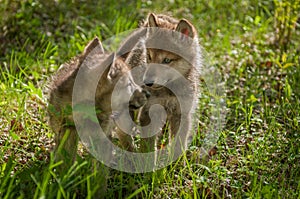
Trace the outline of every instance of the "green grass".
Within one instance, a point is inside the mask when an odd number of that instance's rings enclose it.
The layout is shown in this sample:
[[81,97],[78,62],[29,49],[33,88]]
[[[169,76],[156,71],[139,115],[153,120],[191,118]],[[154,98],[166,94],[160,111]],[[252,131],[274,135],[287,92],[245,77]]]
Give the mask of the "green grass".
[[[200,1],[166,1],[162,3],[158,1],[74,1],[0,0],[0,10],[3,16],[0,20],[0,169],[0,198],[91,198],[103,182],[98,177],[99,170],[94,169],[96,164],[83,149],[74,165],[65,175],[58,176],[54,169],[60,164],[53,162],[52,152],[54,134],[50,129],[47,122],[45,87],[47,80],[60,65],[82,51],[86,43],[96,35],[103,40],[121,32],[137,27],[139,20],[145,17],[148,12],[161,12],[189,19],[198,29],[201,45],[207,50],[209,64],[220,71],[226,85],[226,102],[228,110],[226,122],[216,146],[217,150],[210,159],[201,159],[199,152],[209,120],[209,112],[205,107],[209,106],[209,97],[204,93],[200,101],[202,123],[199,127],[199,133],[188,152],[171,165],[156,172],[141,174],[130,174],[112,170],[108,177],[108,187],[105,198],[268,198],[300,198],[300,104],[300,74],[299,23],[292,30],[291,35],[277,41],[276,23],[289,13],[282,14],[272,1]],[[291,20],[299,11],[299,6],[290,12]],[[295,6],[299,1],[287,1]]]

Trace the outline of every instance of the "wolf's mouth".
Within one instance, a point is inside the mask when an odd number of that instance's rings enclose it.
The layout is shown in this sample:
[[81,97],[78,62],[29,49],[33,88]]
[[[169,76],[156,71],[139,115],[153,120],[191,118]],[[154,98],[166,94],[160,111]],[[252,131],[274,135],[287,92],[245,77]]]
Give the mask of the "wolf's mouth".
[[153,90],[158,90],[164,88],[165,86],[158,84],[152,84],[150,85],[149,85],[144,86]]
[[169,82],[171,81],[169,80],[167,80],[163,85],[161,84],[157,84],[153,81],[151,81],[145,82],[145,86],[154,90],[158,90],[167,86],[165,85]]
[[154,83],[151,87],[152,89],[157,90],[158,90],[164,87],[163,85],[155,84]]

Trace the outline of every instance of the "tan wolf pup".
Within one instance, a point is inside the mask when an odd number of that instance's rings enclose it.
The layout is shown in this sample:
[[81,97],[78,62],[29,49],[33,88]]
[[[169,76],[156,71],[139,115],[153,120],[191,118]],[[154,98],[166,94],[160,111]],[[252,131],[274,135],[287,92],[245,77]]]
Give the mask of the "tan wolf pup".
[[[147,65],[143,79],[144,83],[151,95],[146,104],[140,111],[139,120],[142,126],[148,126],[151,122],[149,115],[150,107],[156,104],[162,105],[166,111],[167,115],[167,122],[169,126],[169,136],[168,140],[169,144],[176,135],[180,132],[180,138],[175,146],[175,150],[180,150],[174,153],[180,153],[182,148],[186,147],[190,138],[190,134],[193,130],[192,126],[198,102],[198,95],[199,75],[202,65],[202,55],[198,40],[197,32],[195,28],[188,20],[184,19],[178,20],[166,15],[158,15],[150,13],[147,19],[142,26],[148,28],[146,38],[141,39],[145,44],[147,55]],[[159,135],[141,139],[140,151],[146,152],[157,149],[160,146],[156,146]],[[183,90],[177,97],[167,86],[172,84],[178,90]],[[158,66],[166,66],[179,72],[179,76],[166,70]],[[188,83],[188,87],[183,88],[180,82],[182,78],[186,79]],[[160,64],[156,67],[150,67],[151,63]],[[191,104],[184,105],[184,101],[189,101]],[[186,106],[186,111],[181,109],[182,106]],[[177,101],[179,96],[183,100]],[[162,133],[166,132],[163,128]],[[144,135],[148,132],[142,132]]]

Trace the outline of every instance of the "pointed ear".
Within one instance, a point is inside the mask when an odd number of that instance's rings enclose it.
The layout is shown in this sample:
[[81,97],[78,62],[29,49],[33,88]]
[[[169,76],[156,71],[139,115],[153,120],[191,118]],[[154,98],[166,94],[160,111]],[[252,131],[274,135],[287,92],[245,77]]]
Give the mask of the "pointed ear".
[[116,56],[114,52],[113,54],[109,56],[109,59],[112,61],[110,61],[111,63],[108,70],[107,77],[110,80],[114,79],[116,76],[118,72],[118,68],[116,62]]
[[148,21],[147,19],[148,23],[148,27],[158,27],[157,23],[157,19],[155,14],[154,13],[150,13],[148,17]]
[[104,50],[100,41],[96,36],[94,39],[87,44],[83,52],[79,57],[80,65],[80,67],[84,67],[91,68],[96,67],[96,65],[94,61],[92,60],[95,60],[95,55],[96,57],[99,55],[104,54]]
[[177,25],[176,30],[177,31],[183,34],[192,38],[194,38],[196,35],[196,33],[195,29],[191,23],[184,19],[182,19],[182,21],[181,19]]
[[104,54],[104,50],[102,45],[99,39],[97,38],[99,37],[95,37],[93,40],[88,43],[84,50],[83,55],[84,58],[88,56],[89,56],[89,55],[93,50],[93,54]]

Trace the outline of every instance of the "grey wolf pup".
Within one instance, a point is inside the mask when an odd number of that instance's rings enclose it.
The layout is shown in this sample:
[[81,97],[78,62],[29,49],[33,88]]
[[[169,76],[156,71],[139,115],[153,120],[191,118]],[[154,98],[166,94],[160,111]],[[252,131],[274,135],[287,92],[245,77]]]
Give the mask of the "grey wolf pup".
[[[107,138],[111,139],[111,132],[116,126],[114,122],[114,117],[119,114],[112,114],[111,102],[115,102],[120,106],[127,110],[128,106],[134,109],[138,109],[146,103],[149,94],[136,85],[128,72],[130,68],[126,62],[120,58],[116,58],[114,53],[108,54],[104,52],[102,45],[98,38],[94,38],[85,48],[83,54],[75,58],[69,63],[63,64],[58,71],[53,77],[50,86],[49,109],[50,125],[56,134],[55,139],[56,148],[55,149],[55,160],[65,160],[67,164],[72,164],[76,156],[78,141],[78,135],[75,128],[73,115],[78,114],[83,126],[76,126],[77,128],[82,129],[89,135],[93,132],[97,132],[99,123]],[[79,99],[76,103],[76,107],[80,107],[85,110],[76,112],[72,108],[72,101],[74,100],[72,94],[76,78],[80,70],[84,70],[82,78],[85,83],[79,90]],[[122,131],[116,129],[122,146],[132,146],[132,141],[129,136],[124,136]],[[123,86],[112,99],[112,93],[116,84],[122,76]],[[88,84],[96,84],[96,89],[94,93],[94,104],[89,101],[88,97],[92,91]],[[90,117],[88,111],[95,106],[97,118]],[[112,153],[111,148],[107,147],[106,150],[107,156],[103,159],[110,159]],[[130,99],[129,103],[124,99],[124,95],[135,96]],[[133,150],[132,147],[126,150]]]

